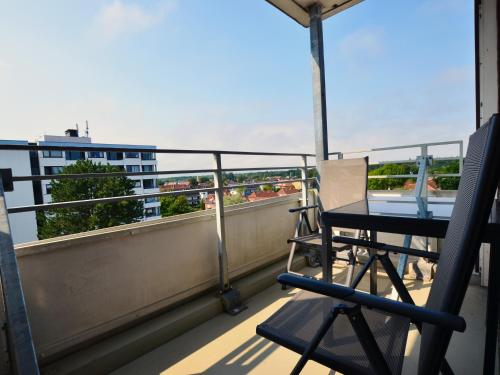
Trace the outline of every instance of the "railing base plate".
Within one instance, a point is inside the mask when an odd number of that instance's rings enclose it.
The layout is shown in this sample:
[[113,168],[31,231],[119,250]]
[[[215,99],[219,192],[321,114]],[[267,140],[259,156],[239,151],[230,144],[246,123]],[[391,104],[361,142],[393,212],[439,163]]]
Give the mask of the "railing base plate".
[[248,307],[242,303],[240,294],[237,289],[230,288],[226,291],[220,293],[221,300],[224,307],[225,312],[229,314],[234,316],[247,309]]

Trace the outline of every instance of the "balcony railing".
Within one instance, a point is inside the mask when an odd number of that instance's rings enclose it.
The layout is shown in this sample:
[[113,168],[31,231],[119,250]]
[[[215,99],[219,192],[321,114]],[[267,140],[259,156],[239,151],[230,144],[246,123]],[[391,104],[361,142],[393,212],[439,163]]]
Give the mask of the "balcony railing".
[[[219,264],[219,288],[222,295],[232,291],[228,274],[223,197],[226,188],[223,184],[223,174],[229,172],[268,171],[291,170],[296,169],[301,171],[301,178],[275,181],[265,181],[250,183],[233,184],[230,188],[242,188],[298,182],[302,184],[301,205],[308,206],[308,184],[312,179],[308,177],[308,171],[316,167],[308,164],[308,158],[316,155],[302,153],[257,152],[202,150],[154,149],[155,154],[189,154],[206,155],[212,159],[212,168],[204,169],[190,169],[147,171],[130,171],[102,173],[27,175],[15,175],[5,179],[3,186],[18,182],[31,181],[97,178],[114,177],[213,174],[214,187],[195,188],[191,189],[101,198],[95,199],[17,206],[6,208],[4,203],[0,209],[3,218],[7,219],[7,214],[14,214],[23,212],[42,211],[60,208],[67,208],[107,203],[113,203],[128,200],[148,200],[166,196],[202,193],[215,193],[215,213],[217,226],[217,253]],[[151,155],[151,149],[123,148],[101,148],[78,146],[0,145],[0,150],[35,151],[42,151],[46,153],[68,151],[73,154],[94,153],[114,153],[123,155],[129,153]],[[421,152],[415,159],[373,163],[371,164],[402,163],[408,163],[417,162],[419,157],[429,157],[428,152],[429,147],[445,145],[459,145],[459,157],[438,158],[434,160],[459,160],[460,170],[458,174],[447,174],[442,176],[461,176],[463,161],[463,145],[461,141],[444,142],[390,147],[331,154],[340,159],[347,155],[360,154],[366,154],[382,151],[418,148]],[[222,164],[222,157],[231,155],[239,156],[290,157],[300,158],[300,165],[259,167],[224,168]],[[415,175],[388,175],[386,176],[370,176],[370,178],[415,178]],[[14,275],[12,280],[2,280],[5,286],[19,283],[19,274],[16,283]],[[21,344],[14,342],[10,342],[10,347],[15,349]],[[10,290],[5,287],[4,292],[4,299]],[[11,322],[15,322],[16,317],[10,316]],[[22,292],[19,286],[17,293],[22,296]],[[236,304],[240,301],[234,300],[229,303]]]

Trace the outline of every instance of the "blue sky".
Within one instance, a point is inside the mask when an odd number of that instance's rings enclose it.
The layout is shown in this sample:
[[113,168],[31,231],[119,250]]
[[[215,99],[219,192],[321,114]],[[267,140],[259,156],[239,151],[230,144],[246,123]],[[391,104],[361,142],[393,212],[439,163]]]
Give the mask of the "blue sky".
[[[226,149],[265,151],[313,151],[313,138],[309,32],[262,0],[64,1],[0,1],[0,139],[33,139],[43,134],[59,134],[76,123],[89,121],[91,135],[96,142],[155,144],[160,147]],[[462,0],[366,0],[360,4],[324,22],[328,117],[331,150],[345,150],[466,138],[474,129],[474,69],[472,1]],[[200,166],[188,157],[163,161],[178,166]]]

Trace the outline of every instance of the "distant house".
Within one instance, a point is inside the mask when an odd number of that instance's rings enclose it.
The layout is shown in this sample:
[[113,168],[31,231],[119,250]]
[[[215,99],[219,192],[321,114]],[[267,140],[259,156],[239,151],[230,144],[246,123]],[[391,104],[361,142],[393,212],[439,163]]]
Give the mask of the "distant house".
[[285,186],[280,189],[277,194],[280,196],[284,196],[297,193],[300,192],[292,185],[290,186]]
[[[180,191],[187,190],[191,189],[191,184],[187,181],[179,181],[177,182],[166,182],[160,186],[160,191],[164,192],[175,191]],[[202,198],[198,192],[185,192],[185,196],[189,205],[194,207],[195,206],[199,206]]]
[[215,198],[215,194],[208,194],[206,198],[204,199],[205,209],[215,209],[216,207]]
[[[431,178],[429,178],[427,182],[427,190],[430,191],[435,191],[439,189],[435,180]],[[415,190],[416,184],[416,182],[412,181],[408,180],[410,181],[406,181],[403,188],[406,190]]]
[[249,202],[253,202],[276,197],[280,196],[276,192],[272,191],[256,191],[252,193],[247,197],[247,198]]
[[190,183],[187,181],[182,181],[180,182],[166,182],[162,185],[160,186],[160,190],[163,191],[172,191],[187,190],[191,188]]

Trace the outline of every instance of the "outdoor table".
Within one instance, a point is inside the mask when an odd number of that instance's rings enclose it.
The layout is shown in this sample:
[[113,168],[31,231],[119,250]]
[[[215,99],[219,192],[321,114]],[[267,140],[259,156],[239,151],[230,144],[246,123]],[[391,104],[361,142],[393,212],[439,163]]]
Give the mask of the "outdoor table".
[[[323,278],[325,282],[332,283],[332,267],[333,263],[332,240],[332,227],[348,228],[370,231],[370,241],[376,241],[376,231],[408,235],[442,238],[446,237],[446,232],[453,205],[453,199],[419,198],[413,198],[376,200],[362,200],[333,210],[322,212],[321,216],[322,228],[322,256]],[[496,222],[488,223],[482,242],[490,244],[490,255],[486,320],[485,355],[485,369],[491,367],[489,363],[495,354],[499,309],[500,279],[500,225],[498,221],[500,210],[498,200],[494,207],[492,217],[497,218]],[[370,293],[377,294],[376,261],[370,267]],[[424,199],[423,203],[427,208],[429,215],[421,219],[424,213],[418,210],[423,206],[417,199]],[[369,250],[371,255],[375,250]]]

